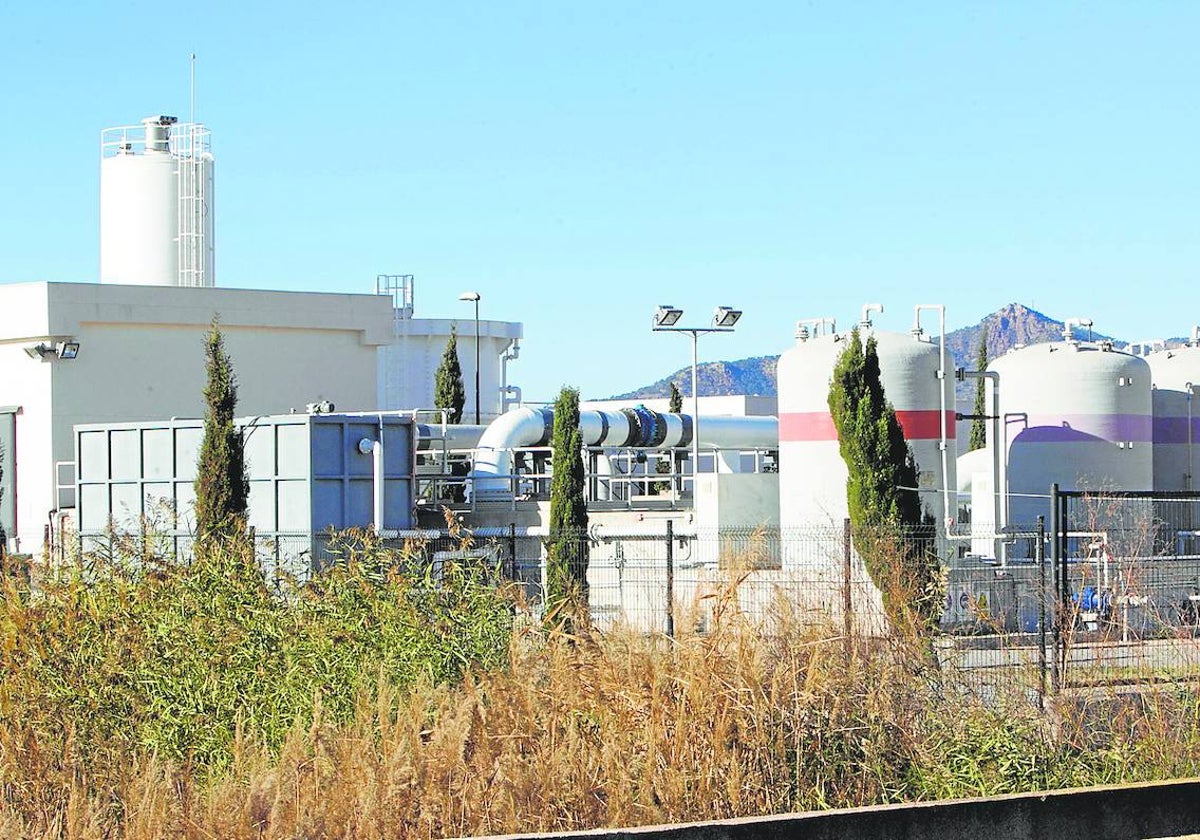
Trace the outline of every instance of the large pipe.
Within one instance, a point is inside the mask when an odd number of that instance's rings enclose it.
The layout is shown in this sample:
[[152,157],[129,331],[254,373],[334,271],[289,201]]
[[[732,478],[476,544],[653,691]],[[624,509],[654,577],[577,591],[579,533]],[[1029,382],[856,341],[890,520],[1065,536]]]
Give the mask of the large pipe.
[[519,358],[520,348],[519,339],[514,337],[501,355],[501,379],[500,396],[501,400],[500,413],[506,412],[514,405],[520,405],[522,401],[522,394],[519,386],[509,385],[507,377],[508,371],[508,363]]
[[385,526],[385,465],[383,443],[384,430],[383,417],[379,415],[378,438],[372,445],[373,467],[373,526],[376,534],[381,534]]
[[445,449],[450,450],[459,450],[474,449],[488,427],[484,425],[463,424],[459,425],[449,424],[442,426],[438,424],[416,424],[417,452]]
[[950,495],[948,461],[948,434],[946,389],[948,384],[946,363],[947,359],[945,340],[945,306],[940,304],[917,304],[914,309],[914,335],[919,339],[923,332],[920,325],[920,315],[923,310],[937,311],[939,318],[939,343],[940,367],[938,372],[940,403],[940,436],[939,447],[941,455],[943,498],[943,527],[949,529],[952,518]]
[[[995,371],[963,371],[961,376],[968,379],[986,379],[992,383],[992,436],[991,440],[993,485],[993,532],[999,535],[1004,524],[1002,520],[1001,499],[1002,490],[1007,491],[1001,485],[1001,451],[1006,442],[1001,440],[1001,421],[999,393],[1000,385],[999,373]],[[998,540],[997,557],[1004,566],[1005,562],[1002,540]]]
[[860,328],[867,329],[871,327],[873,322],[870,317],[871,312],[883,313],[884,307],[882,303],[868,303],[863,305],[861,313]]
[[[512,449],[549,445],[552,437],[554,413],[551,407],[527,408],[508,411],[487,427],[480,439],[475,453],[470,486],[475,499],[511,497]],[[580,412],[580,432],[583,445],[653,449],[687,449],[693,442],[694,419],[688,414],[659,413],[640,406],[613,411],[587,410]],[[717,449],[778,448],[778,422],[776,417],[715,417],[702,417],[700,444]]]

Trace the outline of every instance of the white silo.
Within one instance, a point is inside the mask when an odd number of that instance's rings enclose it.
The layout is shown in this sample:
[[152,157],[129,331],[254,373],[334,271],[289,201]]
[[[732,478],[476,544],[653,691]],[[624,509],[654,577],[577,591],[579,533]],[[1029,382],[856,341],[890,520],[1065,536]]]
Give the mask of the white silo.
[[[1150,490],[1152,485],[1152,420],[1149,367],[1142,358],[1113,349],[1110,343],[1068,341],[1044,343],[1013,350],[994,360],[988,369],[999,374],[1004,460],[1003,484],[1007,489],[1004,523],[1017,531],[1033,531],[1038,514],[1050,518],[1049,492],[1055,482],[1064,490]],[[1019,543],[1012,556],[1023,556],[1030,547]],[[1067,321],[1068,338],[1071,324],[1080,321]]]
[[1154,489],[1165,491],[1194,490],[1197,464],[1195,448],[1200,442],[1200,414],[1194,400],[1200,387],[1200,328],[1193,328],[1191,340],[1187,346],[1153,353],[1145,357],[1150,368],[1153,398]]
[[[1153,450],[1154,490],[1162,492],[1196,491],[1197,470],[1200,466],[1200,408],[1195,401],[1200,391],[1200,327],[1194,327],[1187,346],[1153,353],[1145,357],[1150,369],[1153,388]],[[1169,542],[1159,544],[1162,549],[1183,549],[1193,554],[1197,549],[1196,530],[1200,523],[1200,504],[1171,499],[1160,499],[1155,501],[1155,512],[1162,534]],[[1187,537],[1191,545],[1182,544],[1177,537]]]
[[[828,395],[833,369],[849,338],[848,333],[813,335],[802,325],[796,345],[781,355],[778,367],[780,516],[783,529],[839,528],[847,514],[846,483],[848,475],[828,405]],[[942,526],[956,508],[956,448],[952,374],[943,374],[943,349],[915,335],[875,330],[865,318],[860,332],[864,342],[872,336],[876,341],[885,396],[892,405],[916,459],[923,507]],[[800,548],[786,562],[801,564],[826,560],[824,556],[799,557],[803,540],[787,540]]]
[[102,283],[150,285],[214,286],[213,160],[208,129],[196,123],[179,124],[175,117],[161,115],[145,118],[140,125],[104,129],[101,134],[100,279]]

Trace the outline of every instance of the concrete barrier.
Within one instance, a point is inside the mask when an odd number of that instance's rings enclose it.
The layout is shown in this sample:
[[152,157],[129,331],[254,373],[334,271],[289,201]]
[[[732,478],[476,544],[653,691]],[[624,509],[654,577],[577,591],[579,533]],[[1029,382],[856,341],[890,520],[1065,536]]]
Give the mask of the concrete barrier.
[[898,838],[909,840],[975,838],[1093,840],[1172,837],[1200,832],[1200,779],[1078,789],[984,798],[870,807],[676,825],[533,835],[508,835],[510,839],[529,838],[628,840],[843,840]]

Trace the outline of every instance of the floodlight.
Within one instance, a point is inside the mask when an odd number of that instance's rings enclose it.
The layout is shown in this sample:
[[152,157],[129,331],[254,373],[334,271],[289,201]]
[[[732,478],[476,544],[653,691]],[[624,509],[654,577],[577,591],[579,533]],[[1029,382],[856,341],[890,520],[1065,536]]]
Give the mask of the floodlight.
[[669,305],[660,305],[654,315],[654,319],[653,323],[656,328],[671,327],[675,325],[682,316],[683,310]]
[[74,360],[78,355],[80,347],[79,342],[67,341],[59,345],[57,350],[57,354],[60,359],[67,360]]
[[24,348],[24,352],[31,358],[37,360],[42,360],[49,356],[54,356],[56,351],[54,345],[49,345],[43,342],[39,342],[38,344],[29,346]]
[[473,301],[478,302],[481,298],[480,293],[473,291],[462,292],[457,298],[462,301]]
[[725,306],[718,306],[714,311],[713,322],[713,326],[719,328],[732,328],[738,321],[742,315],[742,311]]

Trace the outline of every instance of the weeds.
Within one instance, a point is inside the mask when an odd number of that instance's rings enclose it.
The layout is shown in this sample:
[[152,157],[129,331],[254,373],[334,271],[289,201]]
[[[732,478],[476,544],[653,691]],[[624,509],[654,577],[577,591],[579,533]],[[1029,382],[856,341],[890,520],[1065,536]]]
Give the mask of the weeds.
[[565,634],[514,620],[511,605],[470,569],[448,566],[428,575],[360,538],[344,544],[343,562],[281,599],[241,557],[183,567],[162,564],[51,582],[36,599],[10,586],[0,617],[0,835],[9,836],[258,838],[444,836],[637,825],[1156,778],[1193,773],[1200,755],[1200,703],[1192,690],[1175,686],[1124,697],[1098,696],[1039,715],[1015,687],[981,701],[953,669],[930,668],[925,645],[843,637],[841,630],[801,621],[780,601],[767,624],[755,625],[736,609],[736,576],[706,602],[706,631],[670,639],[627,631]]

